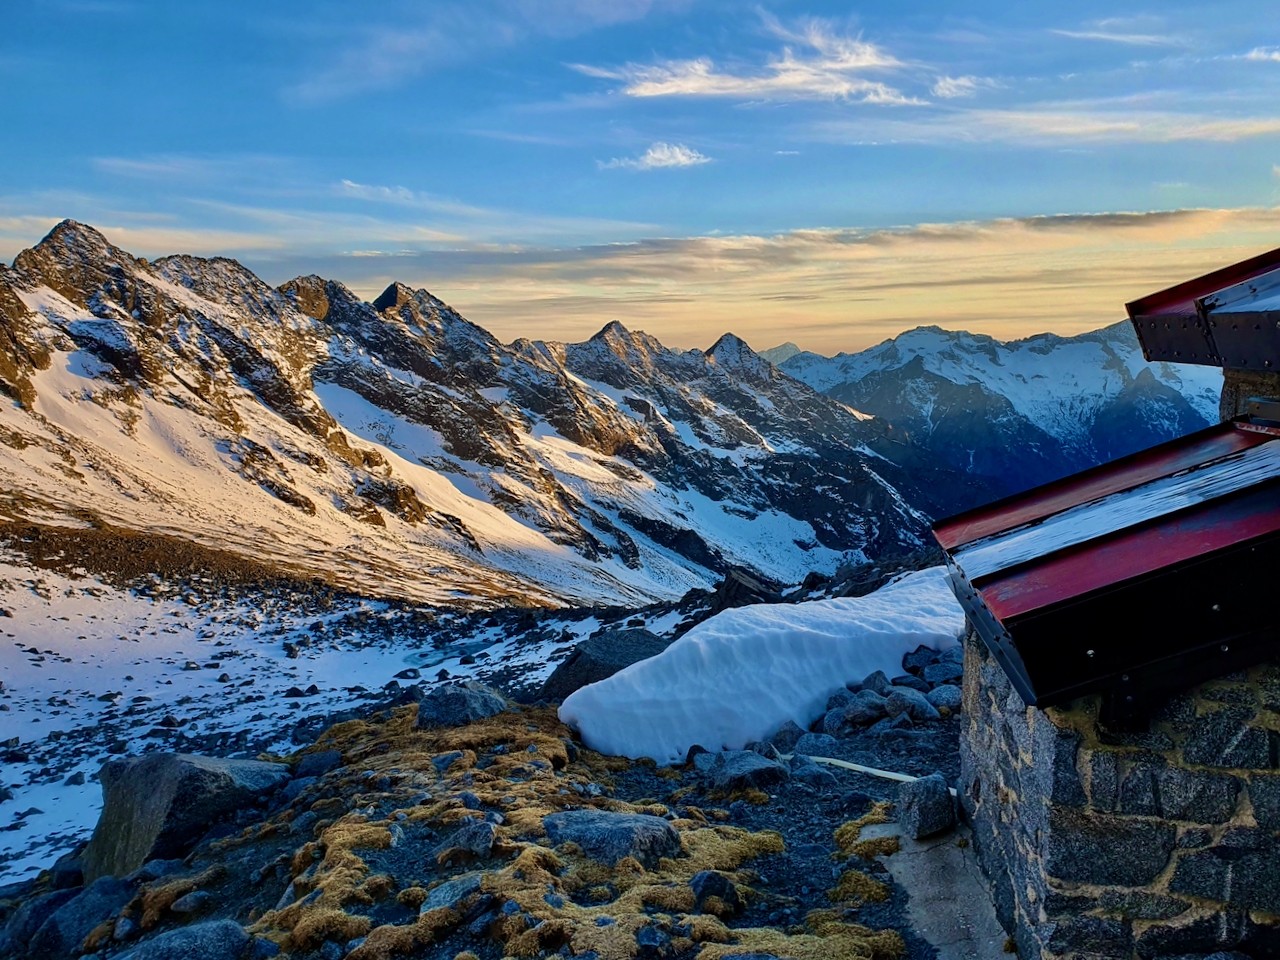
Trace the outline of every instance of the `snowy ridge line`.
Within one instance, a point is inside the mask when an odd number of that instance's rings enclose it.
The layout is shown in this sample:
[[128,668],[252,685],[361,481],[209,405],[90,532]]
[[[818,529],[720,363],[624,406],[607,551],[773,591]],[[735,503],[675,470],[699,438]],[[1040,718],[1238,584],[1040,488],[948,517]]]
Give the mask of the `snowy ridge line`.
[[1273,440],[1242,452],[1084,504],[1078,505],[1046,519],[989,537],[955,554],[957,562],[971,580],[1008,569],[1018,564],[1087,542],[1099,536],[1128,529],[1154,519],[1227,495],[1280,475],[1280,440]]

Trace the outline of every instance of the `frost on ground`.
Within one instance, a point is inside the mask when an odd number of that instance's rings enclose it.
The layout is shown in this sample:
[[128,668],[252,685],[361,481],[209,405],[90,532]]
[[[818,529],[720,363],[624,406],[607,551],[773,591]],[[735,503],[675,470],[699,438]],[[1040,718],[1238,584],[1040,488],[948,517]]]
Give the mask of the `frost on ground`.
[[[508,682],[540,683],[575,644],[603,625],[593,610],[473,615],[301,587],[227,589],[198,576],[179,583],[154,581],[129,589],[97,579],[29,566],[17,554],[0,555],[0,884],[30,876],[88,837],[101,807],[100,765],[112,756],[160,749],[251,756],[263,751],[290,752],[319,734],[335,714],[395,696],[388,682],[434,684],[442,670],[449,679],[488,678],[500,671]],[[646,627],[662,632],[675,627],[676,614],[646,620]]]
[[578,690],[560,708],[560,719],[579,731],[585,744],[603,753],[652,758],[662,764],[682,760],[694,743],[710,749],[737,748],[768,736],[789,720],[806,727],[822,712],[831,694],[879,669],[892,676],[900,672],[902,656],[922,644],[941,650],[957,643],[964,630],[964,615],[940,566],[906,576],[865,597],[832,599],[792,605],[757,605],[726,611],[696,626],[658,656],[633,665],[607,679]]

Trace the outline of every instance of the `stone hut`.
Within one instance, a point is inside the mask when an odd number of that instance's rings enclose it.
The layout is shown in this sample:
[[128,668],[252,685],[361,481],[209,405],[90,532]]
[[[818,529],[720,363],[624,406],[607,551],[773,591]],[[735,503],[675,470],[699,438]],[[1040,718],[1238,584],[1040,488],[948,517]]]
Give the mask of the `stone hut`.
[[1000,917],[1023,958],[1280,958],[1280,619],[1274,612],[1280,561],[1280,249],[1134,302],[1128,309],[1148,359],[1215,364],[1225,369],[1221,425],[937,524],[934,532],[947,553],[953,584],[971,619],[966,645],[960,798]]

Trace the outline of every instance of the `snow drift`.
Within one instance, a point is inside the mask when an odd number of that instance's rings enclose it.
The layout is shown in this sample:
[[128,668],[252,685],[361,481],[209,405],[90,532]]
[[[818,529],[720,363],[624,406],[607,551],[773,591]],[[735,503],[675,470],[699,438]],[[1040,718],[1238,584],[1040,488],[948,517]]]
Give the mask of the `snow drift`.
[[635,664],[604,680],[579,689],[563,702],[558,715],[578,731],[588,746],[601,752],[668,763],[682,761],[689,747],[697,743],[709,749],[740,748],[751,740],[764,739],[789,719],[805,727],[822,712],[829,697],[845,685],[879,669],[892,676],[901,672],[901,656],[922,644],[941,650],[957,643],[964,630],[964,615],[940,566],[909,575],[867,596],[794,604],[755,605],[726,611],[696,627],[657,656]]

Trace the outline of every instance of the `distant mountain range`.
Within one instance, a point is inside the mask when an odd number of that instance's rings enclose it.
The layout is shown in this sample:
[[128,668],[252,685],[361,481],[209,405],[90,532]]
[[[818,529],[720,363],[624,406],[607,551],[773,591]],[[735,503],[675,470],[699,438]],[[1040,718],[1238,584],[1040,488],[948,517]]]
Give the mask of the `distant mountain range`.
[[506,346],[427,292],[393,284],[370,304],[335,281],[306,275],[274,289],[234,260],[171,256],[149,262],[118,249],[91,227],[66,220],[0,272],[0,443],[0,534],[12,542],[67,529],[110,533],[120,550],[171,542],[190,543],[294,577],[316,577],[353,590],[441,603],[643,603],[712,585],[734,566],[781,584],[926,544],[927,515],[948,508],[954,490],[884,454],[885,426],[784,374],[730,334],[706,350],[677,351],[613,322],[585,343],[567,344],[520,340]]
[[906,466],[919,465],[931,471],[955,471],[981,483],[984,499],[1006,495],[1187,433],[1217,421],[1222,375],[1218,368],[1146,362],[1130,323],[1123,322],[1072,338],[1043,334],[1012,342],[930,326],[916,328],[866,350],[826,357],[786,344],[760,353],[794,378],[885,423],[889,441],[875,448]]

